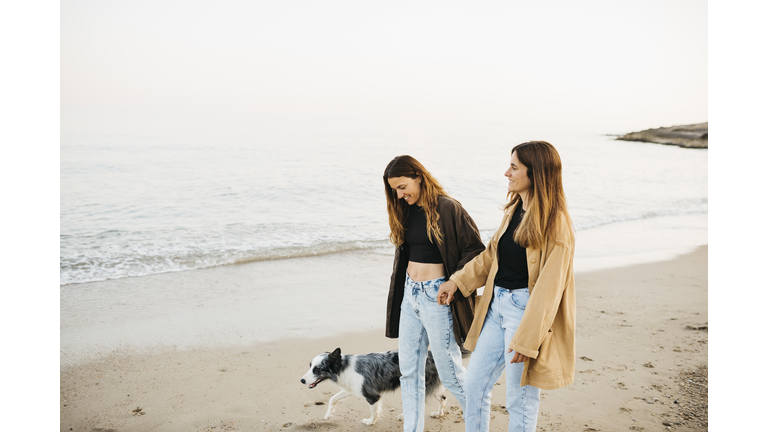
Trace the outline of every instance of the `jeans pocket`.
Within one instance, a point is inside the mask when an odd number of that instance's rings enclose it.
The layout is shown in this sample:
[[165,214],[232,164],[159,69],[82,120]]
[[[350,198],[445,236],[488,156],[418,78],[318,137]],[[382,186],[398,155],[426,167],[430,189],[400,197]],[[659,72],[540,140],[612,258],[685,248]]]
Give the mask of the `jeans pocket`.
[[517,289],[511,291],[511,301],[516,308],[523,310],[525,310],[529,298],[529,294],[527,289]]
[[439,286],[435,287],[425,287],[424,292],[424,294],[428,301],[432,302],[437,303],[437,295],[439,290]]

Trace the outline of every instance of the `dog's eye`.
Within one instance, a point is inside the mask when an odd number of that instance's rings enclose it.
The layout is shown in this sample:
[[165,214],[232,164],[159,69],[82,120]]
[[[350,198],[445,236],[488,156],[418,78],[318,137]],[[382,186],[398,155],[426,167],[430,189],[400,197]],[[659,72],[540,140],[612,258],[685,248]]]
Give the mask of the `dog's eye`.
[[318,372],[318,368],[316,367],[313,368],[313,373],[317,373]]

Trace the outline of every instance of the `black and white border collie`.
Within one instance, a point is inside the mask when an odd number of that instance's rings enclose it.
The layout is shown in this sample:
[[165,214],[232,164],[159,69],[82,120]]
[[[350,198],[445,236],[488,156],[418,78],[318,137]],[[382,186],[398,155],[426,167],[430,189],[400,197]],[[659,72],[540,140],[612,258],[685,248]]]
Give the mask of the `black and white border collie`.
[[[339,347],[332,352],[319,354],[311,361],[309,370],[301,379],[301,384],[307,384],[311,390],[323,381],[329,379],[341,388],[340,392],[331,397],[324,419],[329,419],[335,409],[335,405],[342,399],[353,395],[365,398],[371,409],[371,417],[361,420],[365,425],[372,425],[376,423],[381,413],[381,397],[383,393],[397,390],[400,386],[400,376],[398,350],[393,350],[388,352],[353,355],[342,355]],[[426,362],[425,377],[426,397],[433,396],[439,401],[439,410],[430,414],[435,418],[444,416],[446,402],[445,389],[440,381],[431,352],[429,352]]]

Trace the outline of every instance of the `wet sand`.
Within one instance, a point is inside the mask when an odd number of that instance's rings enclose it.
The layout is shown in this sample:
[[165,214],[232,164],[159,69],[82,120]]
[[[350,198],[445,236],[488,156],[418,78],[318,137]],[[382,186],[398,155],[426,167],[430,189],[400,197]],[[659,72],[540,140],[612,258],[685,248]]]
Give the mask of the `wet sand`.
[[[235,266],[88,284],[81,295],[61,296],[60,431],[152,431],[355,430],[402,431],[400,393],[386,395],[382,417],[374,427],[360,423],[370,412],[362,398],[343,399],[331,420],[322,420],[329,399],[339,389],[328,381],[311,390],[299,382],[314,355],[339,347],[348,354],[396,349],[397,341],[383,337],[384,304],[391,261],[391,253],[374,251],[362,255],[354,253]],[[700,247],[692,253],[669,260],[577,274],[577,358],[575,383],[559,390],[543,391],[538,431],[678,430],[693,431],[707,430],[706,378],[708,359],[707,246]],[[443,419],[426,418],[427,431],[464,431],[456,400],[449,394],[448,413]],[[493,394],[492,430],[506,430],[507,416],[503,407],[505,386],[503,376]],[[278,324],[292,313],[298,325],[282,330]],[[349,272],[344,283],[336,277],[340,258]],[[347,283],[342,300],[329,295],[340,288],[332,284]],[[435,409],[428,401],[427,412]],[[99,296],[113,299],[105,303]]]

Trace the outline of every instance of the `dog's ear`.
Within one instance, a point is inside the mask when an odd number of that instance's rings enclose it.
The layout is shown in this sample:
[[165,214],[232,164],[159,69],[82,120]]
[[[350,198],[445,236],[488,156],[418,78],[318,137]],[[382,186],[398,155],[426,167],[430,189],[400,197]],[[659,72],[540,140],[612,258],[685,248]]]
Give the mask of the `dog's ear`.
[[336,358],[340,358],[341,356],[341,352],[340,348],[336,348],[329,356],[331,359]]

